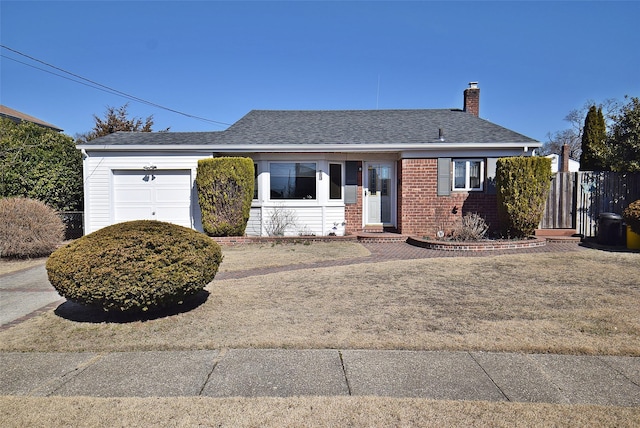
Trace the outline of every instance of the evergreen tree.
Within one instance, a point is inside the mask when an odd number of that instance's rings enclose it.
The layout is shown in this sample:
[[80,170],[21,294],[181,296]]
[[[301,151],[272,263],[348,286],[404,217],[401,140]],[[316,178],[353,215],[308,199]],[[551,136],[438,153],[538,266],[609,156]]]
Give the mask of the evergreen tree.
[[601,108],[597,108],[594,104],[588,111],[585,121],[582,138],[582,153],[580,159],[580,169],[584,171],[601,171],[610,170],[610,163],[611,151],[607,140],[605,120]]
[[81,210],[83,206],[83,191],[82,160],[80,151],[76,149],[73,138],[53,130],[25,121],[17,124],[7,118],[0,118],[0,198],[19,196],[39,200],[59,211],[72,211]]
[[620,172],[640,172],[640,98],[636,97],[631,97],[629,103],[624,106],[621,111],[612,127],[612,140],[614,155],[612,162],[612,170]]

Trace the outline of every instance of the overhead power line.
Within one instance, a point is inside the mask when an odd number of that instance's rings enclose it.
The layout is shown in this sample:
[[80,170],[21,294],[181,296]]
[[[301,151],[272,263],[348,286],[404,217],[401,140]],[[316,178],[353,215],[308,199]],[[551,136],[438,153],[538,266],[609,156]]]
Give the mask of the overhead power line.
[[161,109],[187,117],[211,123],[227,126],[231,124],[223,122],[205,118],[190,114],[161,105],[135,96],[102,84],[66,70],[16,50],[4,45],[0,44],[0,47],[36,62],[73,77],[66,76],[28,63],[5,55],[0,55],[2,57],[47,73],[99,90],[134,101]]

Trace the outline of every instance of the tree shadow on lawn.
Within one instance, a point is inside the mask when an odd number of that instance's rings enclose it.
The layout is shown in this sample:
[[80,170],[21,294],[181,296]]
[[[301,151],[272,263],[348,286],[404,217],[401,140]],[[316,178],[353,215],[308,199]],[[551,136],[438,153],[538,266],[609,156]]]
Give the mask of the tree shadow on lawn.
[[108,312],[99,307],[85,305],[68,300],[57,307],[54,312],[57,316],[71,321],[87,323],[126,323],[143,321],[148,321],[172,316],[190,311],[198,307],[206,302],[210,294],[207,290],[202,290],[196,294],[185,299],[182,304],[177,304],[167,307],[153,309],[143,312]]

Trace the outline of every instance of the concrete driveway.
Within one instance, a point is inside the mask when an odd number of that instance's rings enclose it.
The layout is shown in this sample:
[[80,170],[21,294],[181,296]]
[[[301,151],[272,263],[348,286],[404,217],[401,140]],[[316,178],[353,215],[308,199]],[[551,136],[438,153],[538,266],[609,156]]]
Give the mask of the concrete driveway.
[[38,313],[44,309],[50,309],[53,305],[62,303],[65,301],[49,283],[44,263],[43,264],[27,269],[12,273],[5,274],[0,277],[0,330],[7,328],[16,322],[23,321],[25,318]]

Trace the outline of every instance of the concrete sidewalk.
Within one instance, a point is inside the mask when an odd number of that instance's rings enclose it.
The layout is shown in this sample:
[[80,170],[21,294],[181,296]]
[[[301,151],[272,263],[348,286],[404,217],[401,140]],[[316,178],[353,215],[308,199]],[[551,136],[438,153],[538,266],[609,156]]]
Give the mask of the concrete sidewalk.
[[605,357],[467,352],[343,350],[226,349],[222,350],[128,352],[108,353],[0,353],[0,395],[125,397],[172,396],[251,397],[270,396],[364,396],[419,397],[442,400],[472,400],[640,406],[640,357]]

